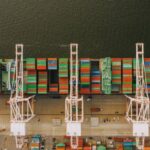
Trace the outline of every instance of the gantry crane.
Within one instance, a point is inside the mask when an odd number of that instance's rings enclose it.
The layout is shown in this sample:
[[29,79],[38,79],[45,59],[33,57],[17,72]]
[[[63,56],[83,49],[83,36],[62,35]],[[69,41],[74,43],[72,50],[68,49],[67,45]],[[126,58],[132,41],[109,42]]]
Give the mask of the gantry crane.
[[28,122],[35,116],[33,108],[34,108],[33,103],[34,96],[31,96],[27,98],[24,97],[24,93],[23,88],[24,82],[23,63],[23,44],[16,44],[16,49],[15,68],[15,84],[14,89],[12,88],[9,102],[10,106],[10,120],[11,124],[10,126],[12,135],[15,136],[16,142],[16,148],[21,149],[24,144],[24,137],[26,134],[26,123]]
[[78,87],[79,75],[79,71],[78,64],[79,66],[78,57],[78,44],[73,43],[71,44],[70,45],[70,93],[68,97],[66,97],[65,104],[65,121],[67,125],[66,134],[68,136],[70,136],[70,141],[72,149],[77,149],[78,145],[78,139],[80,135],[81,137],[81,123],[83,122],[84,116],[83,96],[79,96]]
[[146,78],[144,63],[144,44],[142,43],[136,43],[136,93],[135,98],[134,98],[127,96],[130,100],[126,116],[128,121],[133,124],[133,136],[137,137],[136,138],[137,149],[143,150],[144,149],[144,145],[145,137],[149,136],[149,129],[150,113],[149,115],[150,109],[150,102],[148,94]]

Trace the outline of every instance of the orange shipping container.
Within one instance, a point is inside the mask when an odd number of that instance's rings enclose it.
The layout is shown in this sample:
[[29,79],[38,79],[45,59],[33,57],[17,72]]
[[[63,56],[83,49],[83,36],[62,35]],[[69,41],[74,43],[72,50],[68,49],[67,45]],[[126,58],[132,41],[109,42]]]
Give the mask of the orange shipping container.
[[132,84],[125,84],[121,87],[126,88],[132,88]]
[[148,61],[149,63],[150,59],[150,58],[144,58],[144,61]]
[[31,147],[39,147],[41,145],[38,143],[31,143]]
[[121,58],[111,58],[112,61],[116,62],[117,61],[121,61]]
[[127,78],[123,78],[123,82],[131,82],[132,84],[132,77],[125,77]]
[[116,149],[119,150],[123,150],[123,146],[121,145]]
[[85,150],[91,150],[91,147],[90,146],[86,146],[82,149]]
[[[73,149],[69,146],[67,146],[65,150],[75,150]],[[83,147],[78,147],[77,150],[83,150]]]
[[65,150],[65,147],[57,147],[56,150]]
[[123,69],[123,74],[132,74],[132,70],[130,69]]
[[121,70],[112,70],[112,74],[121,74]]

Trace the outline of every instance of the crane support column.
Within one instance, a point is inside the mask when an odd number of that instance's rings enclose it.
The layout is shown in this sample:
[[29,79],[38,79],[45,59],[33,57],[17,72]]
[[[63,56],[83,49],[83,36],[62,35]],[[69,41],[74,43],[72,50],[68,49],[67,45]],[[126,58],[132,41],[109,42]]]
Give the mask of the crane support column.
[[16,147],[20,149],[21,149],[24,143],[24,137],[26,134],[26,123],[30,121],[35,115],[34,114],[32,103],[34,96],[31,96],[27,98],[24,98],[23,84],[24,80],[23,65],[23,44],[16,44],[16,49],[15,68],[15,80],[14,78],[15,84],[14,89],[11,89],[11,94],[9,102],[10,106],[10,117],[11,127],[10,125],[12,135],[15,136],[16,142]]
[[66,98],[65,103],[65,121],[67,125],[66,134],[71,137],[70,142],[71,140],[71,146],[73,149],[77,149],[78,145],[78,137],[81,136],[81,123],[83,122],[84,116],[83,112],[84,112],[83,100],[83,96],[80,97],[78,93],[79,93],[78,87],[79,75],[79,71],[78,64],[79,66],[78,57],[78,44],[76,44],[72,43],[71,45],[70,43],[70,93],[68,97]]

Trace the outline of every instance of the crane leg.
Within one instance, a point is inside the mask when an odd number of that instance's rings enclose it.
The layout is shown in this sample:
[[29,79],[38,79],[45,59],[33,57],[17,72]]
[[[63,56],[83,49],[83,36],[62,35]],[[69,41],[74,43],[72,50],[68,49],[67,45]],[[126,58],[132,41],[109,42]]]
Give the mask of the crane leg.
[[136,146],[138,150],[144,150],[145,141],[145,137],[136,137]]

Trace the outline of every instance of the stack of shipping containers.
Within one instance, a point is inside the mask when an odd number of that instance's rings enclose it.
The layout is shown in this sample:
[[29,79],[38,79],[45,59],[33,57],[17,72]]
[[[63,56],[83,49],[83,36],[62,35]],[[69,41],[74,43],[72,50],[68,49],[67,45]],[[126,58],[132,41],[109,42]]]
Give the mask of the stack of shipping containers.
[[68,58],[60,58],[59,61],[59,93],[62,94],[68,94]]
[[148,91],[150,94],[150,58],[145,58],[145,70],[147,81],[147,85]]
[[111,94],[111,75],[112,77],[111,72],[111,58],[109,57],[105,57],[107,58],[101,59],[100,63],[101,63],[102,78],[102,90],[104,94]]
[[9,85],[8,80],[8,69],[7,64],[11,62],[13,60],[11,59],[3,59],[2,62],[2,76],[1,74],[2,78],[2,89],[3,93],[8,93],[9,92],[8,89]]
[[37,58],[37,63],[38,77],[38,93],[41,94],[46,94],[47,92],[47,70],[46,72],[47,67],[47,63],[46,58]]
[[136,92],[136,58],[133,58],[133,72],[132,83],[133,85],[132,88],[133,86],[132,93],[134,93]]
[[100,94],[101,92],[101,78],[99,64],[99,60],[96,60],[92,59],[91,62],[91,94]]
[[112,92],[115,93],[121,93],[121,58],[114,58],[110,59],[112,60]]
[[47,92],[47,71],[38,71],[38,93],[41,94],[46,94]]
[[57,62],[57,58],[48,58],[48,79],[49,93],[52,94],[57,94],[58,92],[58,71]]
[[82,58],[80,61],[80,93],[83,94],[90,94],[90,87],[91,89],[90,84],[90,69],[91,71],[90,59],[88,58]]
[[122,63],[123,63],[122,66],[122,74],[123,72],[122,76],[123,80],[122,78],[122,93],[127,94],[132,94],[132,58],[123,58]]
[[26,61],[26,68],[25,66],[26,70],[27,79],[26,83],[27,82],[26,90],[27,88],[27,93],[30,94],[36,94],[37,90],[36,86],[37,87],[36,83],[37,85],[37,79],[36,66],[36,62],[35,58],[27,58]]
[[37,70],[46,70],[47,68],[46,62],[46,58],[37,58]]
[[0,93],[2,93],[2,59],[0,59]]

